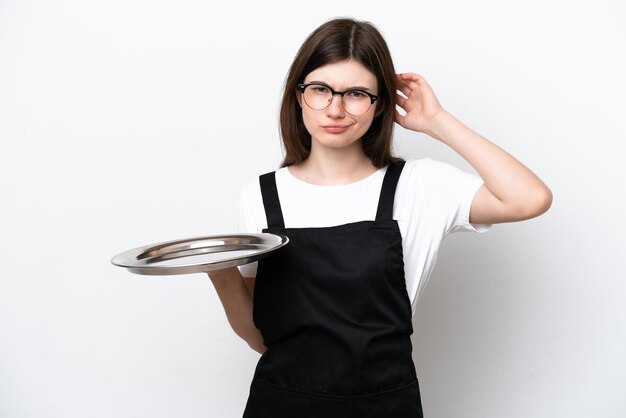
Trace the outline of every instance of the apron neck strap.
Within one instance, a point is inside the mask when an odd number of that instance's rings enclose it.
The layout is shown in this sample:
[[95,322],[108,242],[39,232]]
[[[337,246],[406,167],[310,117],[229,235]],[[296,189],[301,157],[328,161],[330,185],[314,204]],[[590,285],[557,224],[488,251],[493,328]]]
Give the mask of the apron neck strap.
[[376,217],[376,221],[393,220],[393,210],[395,193],[398,181],[405,164],[404,160],[399,160],[390,163],[385,174],[382,185]]
[[284,220],[280,203],[275,178],[275,172],[271,172],[262,175],[259,177],[264,207],[269,228],[275,227],[284,228]]
[[[383,180],[376,216],[376,221],[393,220],[393,210],[395,193],[398,181],[406,161],[400,160],[389,164]],[[267,220],[268,228],[276,227],[281,228],[285,228],[284,221],[275,179],[275,172],[269,172],[259,177],[263,202]]]

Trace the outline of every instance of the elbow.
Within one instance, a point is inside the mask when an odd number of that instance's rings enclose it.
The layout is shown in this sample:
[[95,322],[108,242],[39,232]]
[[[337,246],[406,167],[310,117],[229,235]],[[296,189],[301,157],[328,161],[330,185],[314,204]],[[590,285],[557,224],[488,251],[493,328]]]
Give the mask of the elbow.
[[551,190],[547,187],[545,187],[545,194],[543,202],[542,210],[541,214],[542,214],[548,211],[552,204],[553,200],[553,195]]
[[544,186],[539,190],[535,192],[532,196],[528,196],[523,203],[519,205],[516,217],[520,220],[535,218],[547,212],[551,206],[553,201],[553,195],[550,189]]
[[262,337],[258,331],[251,335],[246,333],[246,334],[242,333],[238,335],[247,343],[247,344],[251,349],[263,355],[267,348]]
[[550,189],[546,186],[544,186],[541,192],[539,192],[535,198],[535,216],[541,215],[548,211],[552,204],[553,200],[553,195]]
[[258,342],[252,343],[253,342],[248,342],[249,347],[260,354],[264,354],[267,348],[263,343],[259,344]]
[[470,222],[474,224],[487,224],[513,222],[521,221],[537,217],[548,211],[552,204],[553,198],[552,193],[548,187],[543,186],[517,193],[514,197],[507,200],[501,200],[491,193],[482,196],[482,200],[476,198],[472,206],[470,217]]
[[253,350],[261,354],[265,352],[267,347],[264,343],[263,338],[258,330],[252,324],[247,326],[238,326],[240,327],[233,326],[233,329],[238,336],[247,343],[248,346]]

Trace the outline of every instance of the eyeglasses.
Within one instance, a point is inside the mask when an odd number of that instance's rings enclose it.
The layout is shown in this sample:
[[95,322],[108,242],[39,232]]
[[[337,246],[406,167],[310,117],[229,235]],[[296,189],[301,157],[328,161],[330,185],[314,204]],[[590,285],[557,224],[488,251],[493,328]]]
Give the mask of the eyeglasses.
[[379,97],[361,90],[355,89],[351,89],[344,91],[336,91],[327,85],[314,83],[307,84],[298,84],[298,89],[302,92],[304,101],[311,109],[318,110],[325,110],[332,102],[334,95],[339,94],[341,97],[341,102],[344,110],[349,114],[353,116],[359,116],[367,112],[371,106]]

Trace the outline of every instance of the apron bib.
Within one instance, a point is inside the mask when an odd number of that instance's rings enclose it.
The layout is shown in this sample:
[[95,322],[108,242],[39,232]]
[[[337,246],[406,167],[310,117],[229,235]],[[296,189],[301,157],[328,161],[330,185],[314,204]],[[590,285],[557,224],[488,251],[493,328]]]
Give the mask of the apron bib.
[[411,308],[405,284],[401,234],[397,222],[392,218],[395,189],[405,162],[391,163],[384,177],[375,221],[363,221],[323,228],[285,228],[274,172],[260,176],[261,190],[269,227],[263,231],[289,236],[290,243],[259,263],[254,292],[253,318],[267,348],[258,363],[243,418],[327,418],[366,417],[422,418],[422,411],[418,383],[411,355],[412,347],[410,337],[412,333]]

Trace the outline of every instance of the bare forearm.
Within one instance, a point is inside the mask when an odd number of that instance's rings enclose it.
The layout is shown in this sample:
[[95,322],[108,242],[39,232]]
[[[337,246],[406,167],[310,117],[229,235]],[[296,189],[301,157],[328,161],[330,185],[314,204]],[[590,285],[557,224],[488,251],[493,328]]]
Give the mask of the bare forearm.
[[472,130],[463,124],[448,112],[444,111],[435,116],[429,135],[448,145],[473,166],[485,183],[486,188],[505,206],[509,207],[520,219],[535,216],[546,211],[550,205],[552,198],[550,190],[532,171],[504,150]]
[[252,296],[237,267],[233,268],[209,272],[209,276],[216,290],[225,311],[228,320],[235,333],[245,340],[251,348],[261,353],[265,352],[265,347],[263,343],[263,339],[259,331],[254,325],[252,317]]

